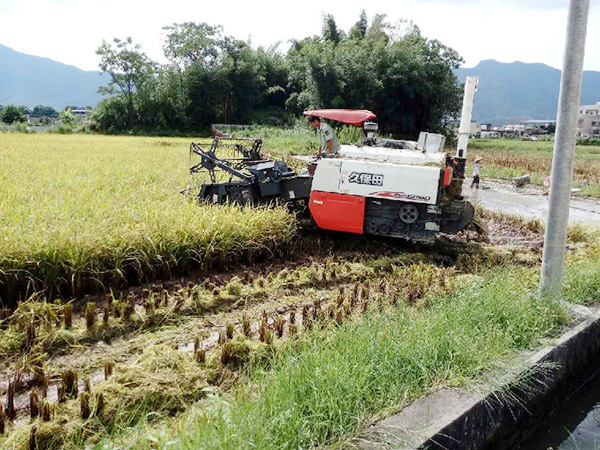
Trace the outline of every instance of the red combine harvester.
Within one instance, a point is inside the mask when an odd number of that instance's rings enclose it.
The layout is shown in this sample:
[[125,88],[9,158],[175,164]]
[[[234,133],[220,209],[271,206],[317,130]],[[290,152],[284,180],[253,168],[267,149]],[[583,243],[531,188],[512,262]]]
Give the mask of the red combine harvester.
[[371,121],[377,116],[368,110],[323,109],[307,111],[303,114],[364,128],[363,145],[343,145],[335,158],[322,158],[311,165],[312,170],[297,174],[290,169],[285,162],[264,159],[261,154],[262,141],[257,139],[243,140],[232,140],[217,138],[210,144],[191,144],[191,154],[200,157],[200,161],[189,170],[193,174],[203,174],[200,190],[194,194],[202,201],[220,204],[230,203],[259,205],[267,203],[282,202],[308,206],[308,213],[316,226],[325,230],[396,237],[414,240],[432,240],[438,232],[455,233],[467,227],[473,218],[475,208],[461,196],[466,158],[450,155],[444,151],[444,136],[421,132],[418,142],[383,139],[376,137],[377,124]]

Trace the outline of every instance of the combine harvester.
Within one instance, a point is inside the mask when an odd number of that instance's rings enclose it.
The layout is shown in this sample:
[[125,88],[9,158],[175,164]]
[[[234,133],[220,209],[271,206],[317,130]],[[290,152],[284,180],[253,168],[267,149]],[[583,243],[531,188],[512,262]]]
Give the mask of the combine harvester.
[[421,132],[418,142],[380,139],[376,136],[377,124],[371,120],[377,118],[371,111],[330,109],[305,111],[305,115],[314,116],[364,128],[363,145],[343,145],[335,158],[322,158],[298,175],[283,162],[264,159],[261,154],[262,141],[257,139],[237,140],[215,138],[212,144],[191,143],[191,155],[200,157],[200,161],[189,169],[191,174],[202,176],[200,190],[188,189],[203,202],[222,204],[230,203],[257,205],[275,203],[289,203],[307,215],[318,228],[334,231],[395,237],[412,240],[432,241],[437,233],[456,233],[464,229],[471,223],[474,213],[473,205],[462,198],[462,185],[465,177],[466,149],[470,122],[473,99],[477,83],[467,79],[457,155],[453,156],[444,151],[445,138],[441,135]]

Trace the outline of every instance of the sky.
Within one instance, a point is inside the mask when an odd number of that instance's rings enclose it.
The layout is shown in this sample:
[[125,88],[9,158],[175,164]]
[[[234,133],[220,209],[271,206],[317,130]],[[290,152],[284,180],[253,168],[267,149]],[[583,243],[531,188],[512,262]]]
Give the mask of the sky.
[[[253,46],[269,46],[279,41],[282,49],[286,50],[289,41],[320,33],[323,13],[333,14],[339,27],[347,31],[357,20],[361,10],[365,9],[369,18],[376,14],[385,14],[392,25],[402,19],[412,20],[419,26],[424,36],[437,39],[458,51],[465,61],[464,67],[471,67],[485,59],[495,59],[502,62],[522,61],[532,63],[544,63],[556,68],[562,67],[568,0],[396,0],[371,3],[357,0],[315,0],[290,2],[266,0],[30,0],[0,0],[0,44],[28,54],[45,57],[87,70],[98,70],[99,57],[94,53],[102,41],[131,36],[153,60],[164,62],[162,47],[164,33],[162,28],[173,23],[200,22],[223,26],[225,34],[250,41]],[[600,0],[591,0],[584,70],[600,70]]]

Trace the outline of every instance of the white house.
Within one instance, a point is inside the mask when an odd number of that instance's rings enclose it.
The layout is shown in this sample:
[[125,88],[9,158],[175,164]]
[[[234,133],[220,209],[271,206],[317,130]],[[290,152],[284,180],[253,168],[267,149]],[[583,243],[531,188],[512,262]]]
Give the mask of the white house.
[[590,137],[600,137],[600,101],[594,105],[584,105],[580,106],[579,115],[577,125],[577,137],[585,138]]

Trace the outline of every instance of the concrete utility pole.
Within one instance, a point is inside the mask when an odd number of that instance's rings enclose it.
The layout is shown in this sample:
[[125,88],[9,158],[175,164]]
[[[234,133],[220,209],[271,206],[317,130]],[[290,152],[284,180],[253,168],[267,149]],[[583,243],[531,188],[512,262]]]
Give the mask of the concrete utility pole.
[[586,35],[590,0],[569,0],[569,7],[566,42],[563,62],[555,139],[554,143],[548,217],[544,243],[540,295],[561,295],[570,200],[576,140],[576,129],[579,109]]
[[467,151],[468,141],[471,129],[471,123],[474,101],[474,97],[477,90],[479,79],[475,76],[470,76],[466,78],[464,91],[463,104],[461,119],[458,135],[457,152],[457,157],[467,157]]

